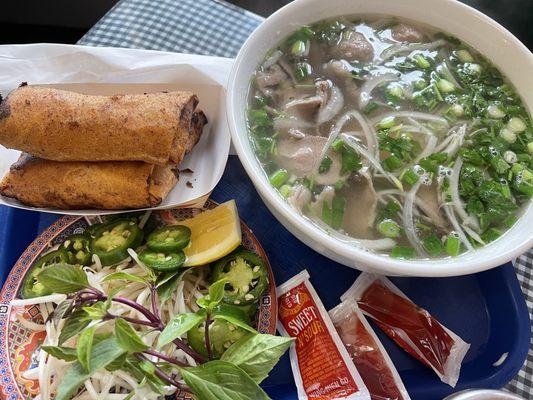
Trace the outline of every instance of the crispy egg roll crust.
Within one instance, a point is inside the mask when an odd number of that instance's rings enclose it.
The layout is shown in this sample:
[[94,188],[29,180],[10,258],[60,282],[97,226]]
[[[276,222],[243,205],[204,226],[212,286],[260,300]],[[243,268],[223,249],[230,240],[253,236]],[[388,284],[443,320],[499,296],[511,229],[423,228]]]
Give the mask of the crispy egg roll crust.
[[0,193],[5,196],[15,198],[21,202],[30,206],[66,209],[82,209],[86,208],[103,209],[126,209],[158,206],[178,181],[174,165],[156,165],[133,161],[125,162],[61,162],[45,160],[23,154],[0,183]]
[[197,110],[198,100],[197,96],[190,92],[167,92],[131,95],[96,96],[38,86],[21,86],[10,93],[0,104],[0,143],[6,147],[17,149],[44,159],[59,161],[143,161],[148,163],[165,164],[170,162],[179,163],[188,149],[183,143],[189,143],[191,136],[200,135],[206,119],[200,124],[194,122],[201,111]]

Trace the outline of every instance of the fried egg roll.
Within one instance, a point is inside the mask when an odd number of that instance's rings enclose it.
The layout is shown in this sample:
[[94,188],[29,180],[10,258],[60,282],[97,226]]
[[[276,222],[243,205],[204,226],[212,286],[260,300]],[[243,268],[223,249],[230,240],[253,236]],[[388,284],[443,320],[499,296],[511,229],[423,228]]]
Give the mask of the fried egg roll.
[[187,152],[196,144],[207,120],[202,112],[197,109],[198,99],[196,95],[190,92],[166,92],[130,95],[96,96],[45,87],[23,85],[10,93],[0,104],[0,143],[6,147],[17,149],[43,159],[59,161],[139,161],[158,164],[179,163]]
[[177,170],[173,164],[157,165],[134,161],[120,162],[62,162],[39,159],[23,153],[17,162],[12,165],[9,172],[0,183],[0,194],[16,199],[29,206],[68,209],[130,209],[152,207],[160,204],[177,182]]

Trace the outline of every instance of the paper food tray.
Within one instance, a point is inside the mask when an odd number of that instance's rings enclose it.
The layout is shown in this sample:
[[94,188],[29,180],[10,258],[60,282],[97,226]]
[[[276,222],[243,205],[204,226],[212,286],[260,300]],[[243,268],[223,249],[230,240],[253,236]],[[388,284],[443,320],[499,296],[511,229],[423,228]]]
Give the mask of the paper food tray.
[[[181,171],[189,167],[194,173],[182,173],[177,184],[162,203],[154,209],[203,205],[220,179],[225,167],[230,145],[230,140],[225,111],[225,87],[232,63],[232,59],[141,50],[45,44],[0,46],[0,93],[5,96],[24,81],[32,85],[43,85],[90,94],[127,94],[179,90],[188,90],[198,95],[200,106],[204,111],[209,121],[199,142],[178,167]],[[32,207],[0,195],[0,204],[29,210],[76,215],[95,215],[128,212],[132,210],[68,210]],[[7,149],[0,145],[0,176],[4,176],[20,155],[20,151]]]

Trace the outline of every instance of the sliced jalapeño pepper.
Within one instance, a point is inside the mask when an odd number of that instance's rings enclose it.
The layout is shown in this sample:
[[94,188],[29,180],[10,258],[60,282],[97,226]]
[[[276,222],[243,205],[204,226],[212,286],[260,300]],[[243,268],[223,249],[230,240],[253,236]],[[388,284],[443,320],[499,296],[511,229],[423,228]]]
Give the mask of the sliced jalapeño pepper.
[[90,238],[83,234],[75,234],[66,238],[60,247],[67,251],[68,255],[68,262],[73,265],[77,264],[82,265],[90,265],[92,257],[89,246],[90,244]]
[[147,237],[147,246],[153,251],[165,253],[175,252],[183,249],[189,244],[191,233],[191,231],[188,227],[180,225],[166,225],[155,230]]
[[143,235],[141,230],[135,222],[130,219],[126,220],[122,219],[102,226],[95,231],[90,243],[90,249],[92,253],[97,255],[104,266],[113,265],[122,261],[128,257],[127,249],[132,248],[134,249],[142,243]]
[[167,272],[174,271],[181,267],[185,261],[186,257],[183,252],[170,253],[166,254],[161,252],[157,252],[146,249],[139,254],[139,260],[143,263],[148,267],[158,272]]
[[[215,319],[211,324],[209,328],[209,334],[210,344],[213,356],[218,359],[229,347],[248,333],[245,329],[239,327],[223,319]],[[187,336],[188,344],[197,352],[204,357],[208,356],[205,344],[205,321],[188,331]],[[222,304],[219,307],[218,312],[224,312],[240,319],[245,317],[244,313],[239,309],[232,310],[230,305]],[[242,321],[248,323],[244,318]]]
[[42,256],[33,264],[31,268],[26,274],[22,283],[21,292],[21,297],[26,299],[36,297],[52,294],[38,281],[37,277],[40,272],[48,266],[57,263],[68,263],[68,253],[64,248],[60,248]]
[[227,281],[225,288],[224,297],[224,303],[235,305],[243,305],[250,304],[258,300],[268,286],[268,280],[267,269],[262,259],[256,254],[244,249],[238,249],[214,263],[213,276],[213,281],[217,281],[226,277]]

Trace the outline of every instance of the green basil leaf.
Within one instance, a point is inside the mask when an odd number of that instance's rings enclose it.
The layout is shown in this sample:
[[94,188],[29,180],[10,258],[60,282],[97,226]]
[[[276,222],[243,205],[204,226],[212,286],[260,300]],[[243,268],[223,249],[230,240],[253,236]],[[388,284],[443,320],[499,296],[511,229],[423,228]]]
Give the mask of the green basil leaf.
[[183,276],[186,271],[172,272],[174,273],[163,274],[159,275],[158,280],[162,275],[163,277],[160,282],[156,282],[159,301],[162,304],[166,303],[170,299],[172,295],[176,290],[177,287]]
[[209,288],[209,295],[211,303],[219,304],[223,299],[225,286],[226,285],[227,279],[224,278],[213,283]]
[[77,267],[66,264],[54,264],[42,270],[37,276],[38,281],[47,289],[53,293],[70,294],[85,288],[89,287],[87,276],[84,271]]
[[148,283],[148,280],[144,277],[138,276],[123,272],[116,272],[110,274],[105,277],[102,281],[119,280],[124,280],[141,283]]
[[122,369],[126,361],[128,356],[128,352],[126,352],[123,354],[108,365],[106,366],[106,370],[110,371],[114,371]]
[[213,283],[209,288],[209,294],[197,300],[197,304],[202,308],[207,309],[211,311],[215,307],[222,301],[224,294],[225,285],[227,281],[225,278],[220,280]]
[[55,399],[58,400],[68,400],[86,380],[90,378],[93,373],[107,366],[115,360],[123,355],[125,351],[119,346],[115,338],[110,338],[95,345],[90,358],[90,370],[87,372],[79,362],[74,363],[68,370],[64,376],[62,376]]
[[113,333],[111,332],[105,332],[101,333],[96,333],[94,336],[93,341],[93,345],[95,345],[100,342],[105,340],[108,339],[113,336]]
[[110,305],[107,301],[105,302],[100,301],[98,302],[97,302],[91,306],[86,307],[82,307],[82,308],[86,313],[88,318],[92,320],[99,320],[103,319],[106,315]]
[[215,360],[195,367],[179,368],[181,374],[186,383],[191,389],[197,400],[269,400],[268,396],[253,379],[248,376],[242,369],[228,362]]
[[76,346],[78,360],[87,372],[90,370],[90,361],[92,350],[94,336],[96,325],[94,325],[90,328],[86,329],[79,335],[78,340]]
[[65,322],[58,339],[58,344],[61,345],[71,338],[75,336],[81,332],[91,321],[84,310],[77,310],[71,314],[71,315]]
[[202,322],[206,317],[206,313],[203,309],[196,313],[191,313],[179,314],[173,317],[167,324],[165,328],[161,333],[158,339],[158,346],[159,348],[171,342],[194,327]]
[[74,299],[66,299],[57,305],[57,306],[52,313],[49,318],[54,324],[56,327],[58,323],[59,323],[61,319],[66,318],[70,315],[73,309],[73,307]]
[[260,383],[267,377],[269,373],[278,362],[280,358],[295,340],[292,338],[262,334],[255,335],[247,335],[236,342],[223,353],[221,360],[229,362],[243,369],[255,382]]
[[241,319],[233,315],[223,311],[218,311],[211,316],[214,320],[218,319],[222,319],[238,327],[240,327],[246,330],[251,333],[257,334],[258,332],[244,321]]
[[67,347],[57,346],[42,346],[42,350],[54,357],[65,361],[69,362],[77,360],[77,353],[76,349]]
[[123,319],[117,318],[115,321],[115,333],[118,345],[128,352],[141,352],[147,350],[149,346],[145,344],[131,325]]

